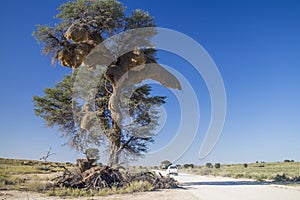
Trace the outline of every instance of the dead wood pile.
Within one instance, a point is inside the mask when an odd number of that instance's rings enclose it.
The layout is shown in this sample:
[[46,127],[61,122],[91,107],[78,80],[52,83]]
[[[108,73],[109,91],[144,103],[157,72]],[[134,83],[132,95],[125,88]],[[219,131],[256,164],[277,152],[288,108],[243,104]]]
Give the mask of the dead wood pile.
[[173,178],[169,177],[165,177],[160,174],[158,175],[153,172],[145,172],[137,173],[133,174],[126,172],[121,173],[121,171],[117,169],[107,166],[95,166],[86,164],[89,161],[82,159],[84,160],[78,161],[77,167],[71,170],[64,168],[64,174],[58,177],[54,180],[55,184],[54,185],[58,187],[62,186],[70,188],[89,189],[94,189],[98,190],[104,188],[111,188],[113,187],[120,188],[129,184],[135,181],[144,181],[148,182],[153,185],[154,189],[168,189],[177,187],[177,182]]
[[142,173],[133,174],[129,174],[127,177],[127,182],[140,181],[146,181],[150,183],[150,184],[154,186],[154,189],[166,189],[177,188],[178,186],[176,180],[170,177],[165,177],[160,174],[160,172],[158,176],[156,173],[152,172],[140,172]]

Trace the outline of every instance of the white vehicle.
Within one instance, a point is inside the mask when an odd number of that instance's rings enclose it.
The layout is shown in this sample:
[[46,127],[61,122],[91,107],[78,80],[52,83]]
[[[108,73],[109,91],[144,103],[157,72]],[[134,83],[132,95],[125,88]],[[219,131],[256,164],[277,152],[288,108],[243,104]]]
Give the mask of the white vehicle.
[[167,169],[167,175],[169,175],[173,174],[177,176],[178,174],[178,167],[173,165],[170,165]]

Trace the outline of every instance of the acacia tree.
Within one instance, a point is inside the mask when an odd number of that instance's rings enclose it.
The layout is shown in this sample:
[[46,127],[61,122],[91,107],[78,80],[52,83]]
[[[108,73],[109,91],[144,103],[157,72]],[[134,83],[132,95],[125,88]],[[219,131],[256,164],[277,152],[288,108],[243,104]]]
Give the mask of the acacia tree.
[[[153,18],[148,13],[141,10],[134,10],[129,16],[125,16],[125,8],[120,2],[113,0],[78,0],[65,3],[58,8],[59,12],[56,16],[57,22],[54,26],[40,25],[33,34],[36,39],[43,47],[43,53],[52,57],[53,62],[60,61],[61,65],[73,69],[73,76],[68,75],[53,88],[46,88],[44,97],[34,97],[35,107],[35,113],[46,120],[48,126],[58,126],[62,132],[62,136],[70,138],[69,144],[78,150],[84,152],[93,145],[99,146],[103,140],[108,141],[109,150],[109,165],[119,164],[122,153],[122,158],[138,156],[147,151],[149,142],[153,142],[151,135],[157,124],[158,113],[154,107],[165,103],[165,97],[158,96],[150,97],[151,87],[145,85],[136,89],[131,95],[129,105],[129,113],[135,124],[124,129],[117,122],[118,110],[112,109],[117,107],[120,103],[115,100],[122,88],[116,87],[116,82],[126,73],[136,66],[142,66],[139,71],[148,70],[145,64],[150,63],[156,63],[155,50],[141,47],[118,57],[107,68],[103,76],[97,80],[97,91],[92,98],[96,105],[85,104],[81,105],[73,104],[75,75],[78,67],[82,65],[89,54],[102,42],[109,37],[127,30],[143,27],[151,27],[155,26]],[[151,73],[151,78],[165,84],[165,86],[180,89],[180,85],[177,80],[159,65],[154,65],[155,73]],[[143,40],[148,41],[156,32],[151,31],[144,34],[139,38],[130,38],[134,40]],[[166,83],[160,78],[161,74],[167,74],[172,80]],[[89,126],[98,122],[99,127]],[[141,134],[139,127],[143,127]],[[143,77],[138,80],[142,81]]]
[[[142,86],[135,90],[130,99],[130,114],[134,119],[135,125],[127,129],[122,129],[114,122],[108,109],[108,101],[110,93],[106,89],[104,85],[106,82],[104,76],[99,82],[98,90],[95,99],[95,105],[94,110],[97,120],[101,125],[101,129],[96,128],[94,129],[82,127],[81,122],[85,115],[77,116],[73,109],[81,110],[84,105],[73,105],[72,99],[74,94],[74,75],[66,75],[61,82],[57,83],[54,88],[48,88],[44,89],[44,97],[36,96],[33,99],[35,103],[35,111],[36,115],[42,117],[49,127],[58,126],[63,137],[69,138],[68,144],[77,150],[86,153],[92,147],[108,144],[109,154],[108,166],[116,165],[120,163],[120,156],[125,160],[129,158],[136,158],[148,150],[148,144],[153,141],[151,132],[157,124],[157,112],[155,107],[165,103],[165,97],[159,96],[150,96],[151,87],[147,85]],[[151,124],[153,124],[144,129],[142,133],[135,134],[134,129],[137,126],[143,126]],[[99,124],[92,121],[92,123]]]

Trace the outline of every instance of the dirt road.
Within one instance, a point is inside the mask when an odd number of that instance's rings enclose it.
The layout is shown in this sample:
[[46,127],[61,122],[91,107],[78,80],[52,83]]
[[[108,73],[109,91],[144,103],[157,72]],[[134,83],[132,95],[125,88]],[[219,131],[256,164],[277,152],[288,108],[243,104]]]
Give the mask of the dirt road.
[[[220,177],[213,177],[199,176],[181,173],[177,176],[173,177],[178,180],[182,189],[163,190],[159,191],[121,195],[114,195],[105,197],[77,198],[83,200],[121,200],[125,199],[136,200],[199,200],[262,200],[268,199],[277,200],[300,200],[300,187],[290,187],[272,184],[260,183],[250,180],[244,180]],[[30,199],[49,200],[59,199],[60,198],[41,196],[40,194],[11,191],[7,191],[7,195],[0,195],[0,199],[22,199],[26,200]],[[77,200],[74,198],[68,198],[68,200]]]
[[300,200],[300,187],[289,187],[281,185],[277,185],[257,182],[250,180],[244,180],[236,179],[221,177],[211,177],[199,176],[181,173],[178,177],[174,177],[181,183],[182,188],[183,187],[193,195],[195,199],[200,200],[241,200],[239,199],[248,200],[263,200],[267,199],[278,200]]

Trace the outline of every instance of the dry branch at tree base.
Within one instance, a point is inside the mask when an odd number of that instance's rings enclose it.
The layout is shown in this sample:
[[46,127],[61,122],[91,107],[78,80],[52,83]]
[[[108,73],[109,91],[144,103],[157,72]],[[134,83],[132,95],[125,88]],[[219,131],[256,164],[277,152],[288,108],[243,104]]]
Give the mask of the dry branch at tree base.
[[[70,171],[65,168],[65,171],[63,175],[55,179],[55,186],[62,186],[70,188],[75,188],[94,189],[98,190],[104,188],[110,188],[115,187],[120,188],[129,184],[135,181],[144,181],[148,182],[153,185],[154,189],[165,189],[178,188],[177,183],[175,179],[169,177],[165,177],[160,174],[160,176],[152,172],[144,172],[133,174],[127,173],[122,173],[117,169],[107,166],[93,166],[92,164],[88,165],[85,163],[90,162],[83,159],[78,162],[78,167]],[[89,166],[90,168],[86,167]]]
[[146,181],[150,183],[150,184],[154,186],[154,189],[166,189],[177,188],[178,186],[176,180],[170,177],[165,177],[160,174],[158,175],[152,172],[142,172],[140,173],[127,176],[127,182],[140,181]]

